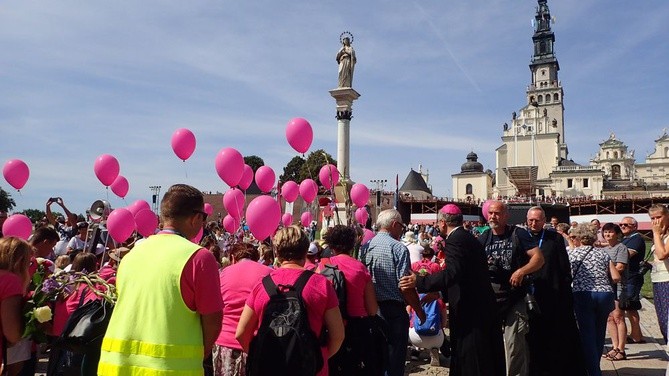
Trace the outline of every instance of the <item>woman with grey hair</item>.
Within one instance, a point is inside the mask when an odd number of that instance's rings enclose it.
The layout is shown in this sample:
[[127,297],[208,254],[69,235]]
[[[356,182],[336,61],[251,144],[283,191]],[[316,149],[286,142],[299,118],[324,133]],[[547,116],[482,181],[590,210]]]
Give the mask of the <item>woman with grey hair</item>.
[[569,252],[569,258],[573,279],[574,309],[579,328],[581,344],[589,375],[594,376],[601,375],[600,362],[604,346],[607,319],[614,306],[615,295],[611,283],[617,283],[621,276],[605,250],[593,247],[598,238],[596,229],[590,223],[581,223],[569,233],[577,238],[581,245]]

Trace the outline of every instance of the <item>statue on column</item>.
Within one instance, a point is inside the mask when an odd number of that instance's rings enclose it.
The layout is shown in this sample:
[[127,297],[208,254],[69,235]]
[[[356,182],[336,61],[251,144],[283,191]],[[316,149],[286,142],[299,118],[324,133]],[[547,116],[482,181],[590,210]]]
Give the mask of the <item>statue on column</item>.
[[355,52],[351,44],[353,40],[353,36],[350,32],[345,32],[340,35],[340,39],[342,46],[336,56],[336,60],[339,65],[338,74],[339,72],[338,83],[338,88],[352,87],[352,81],[354,69],[356,62]]

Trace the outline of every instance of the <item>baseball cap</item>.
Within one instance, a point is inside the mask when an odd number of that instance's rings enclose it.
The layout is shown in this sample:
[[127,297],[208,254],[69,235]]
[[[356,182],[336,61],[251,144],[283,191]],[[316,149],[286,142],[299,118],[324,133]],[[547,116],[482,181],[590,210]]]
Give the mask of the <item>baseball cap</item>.
[[318,247],[316,244],[312,243],[311,243],[309,247],[309,249],[307,253],[309,255],[314,255],[318,254]]

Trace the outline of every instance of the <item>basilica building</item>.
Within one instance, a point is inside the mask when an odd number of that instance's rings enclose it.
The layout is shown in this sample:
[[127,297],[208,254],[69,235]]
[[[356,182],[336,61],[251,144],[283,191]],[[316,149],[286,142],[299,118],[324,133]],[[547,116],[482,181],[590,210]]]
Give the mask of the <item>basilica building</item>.
[[473,202],[494,198],[535,197],[543,199],[596,198],[611,198],[669,196],[667,185],[669,178],[669,137],[665,131],[655,142],[655,151],[647,156],[643,162],[637,162],[633,150],[628,150],[627,146],[612,133],[608,139],[600,144],[596,156],[589,161],[589,165],[580,165],[569,159],[564,122],[563,87],[558,75],[560,67],[554,51],[555,36],[551,28],[552,20],[547,0],[539,0],[534,19],[533,54],[530,63],[531,81],[526,90],[526,102],[502,128],[502,145],[496,149],[495,169],[485,171],[474,152],[470,153],[460,172],[452,175],[454,199]]

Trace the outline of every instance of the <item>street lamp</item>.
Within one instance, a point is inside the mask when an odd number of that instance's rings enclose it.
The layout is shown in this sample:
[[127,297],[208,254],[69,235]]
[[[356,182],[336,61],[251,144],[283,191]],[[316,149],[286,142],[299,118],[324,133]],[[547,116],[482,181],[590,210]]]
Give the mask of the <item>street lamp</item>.
[[[387,182],[387,179],[373,179],[375,180],[370,180],[370,182],[376,184],[376,213],[374,217],[378,217],[379,211],[381,204],[381,196],[384,188]],[[374,223],[376,223],[376,218],[375,218]]]
[[153,194],[152,199],[152,209],[154,213],[159,214],[159,205],[160,197],[159,197],[161,186],[157,185],[159,186],[151,186],[149,187],[151,190]]

